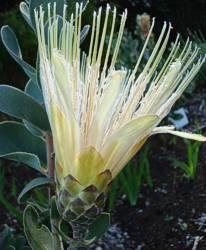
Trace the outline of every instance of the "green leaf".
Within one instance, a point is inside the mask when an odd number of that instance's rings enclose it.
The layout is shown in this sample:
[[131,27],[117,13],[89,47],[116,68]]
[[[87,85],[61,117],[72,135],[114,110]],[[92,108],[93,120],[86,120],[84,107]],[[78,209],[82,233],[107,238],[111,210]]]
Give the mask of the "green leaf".
[[59,223],[58,228],[56,228],[57,231],[60,235],[65,241],[69,241],[71,240],[73,235],[72,228],[70,224],[64,220],[61,220]]
[[90,25],[85,25],[82,30],[80,36],[80,42],[83,43],[87,36],[90,29]]
[[29,5],[25,2],[21,2],[19,6],[20,11],[23,17],[30,27],[33,28],[30,16]]
[[24,61],[22,55],[20,47],[17,39],[15,34],[12,29],[8,26],[3,26],[1,29],[1,35],[2,41],[4,45],[8,52],[15,61],[21,66],[24,71],[29,77],[30,78],[35,80],[36,78],[36,70],[30,65]]
[[56,220],[60,218],[60,217],[57,207],[56,202],[56,198],[54,195],[51,199],[51,217],[52,219],[56,219]]
[[[0,157],[2,157],[9,154],[16,153],[28,153],[39,156],[40,161],[46,164],[46,146],[44,141],[40,138],[34,136],[27,130],[23,124],[17,122],[13,122],[9,121],[8,122],[4,122],[0,123]],[[26,161],[26,159],[23,160]]]
[[32,250],[27,246],[26,245],[26,241],[25,237],[21,236],[22,235],[15,237],[13,234],[11,229],[6,225],[4,229],[0,234],[0,249],[3,250]]
[[107,230],[110,224],[110,214],[108,213],[102,213],[102,214],[98,216],[94,223],[90,225],[88,235],[87,235],[85,240],[88,241],[92,240],[93,239],[97,240],[98,239],[102,237]]
[[29,182],[24,188],[21,192],[18,197],[18,202],[20,203],[24,195],[31,191],[32,190],[38,187],[45,186],[47,186],[51,184],[51,182],[49,178],[45,177],[40,177],[36,178]]
[[[57,2],[56,0],[30,0],[30,7],[29,5],[30,11],[30,15],[32,24],[34,28],[36,27],[35,18],[34,9],[38,10],[41,5],[42,7],[45,12],[45,16],[48,16],[48,5],[50,2],[51,6],[51,10],[53,5],[53,4]],[[58,2],[56,6],[56,14],[62,16],[63,16],[64,0],[58,0]],[[47,17],[45,20],[46,21]]]
[[12,236],[10,228],[6,225],[4,230],[0,233],[0,249],[6,249],[6,247],[8,247],[9,242]]
[[23,119],[30,122],[30,123],[44,131],[49,131],[50,127],[46,111],[45,110],[42,106],[26,93],[18,89],[11,86],[5,85],[0,85],[0,111],[7,114],[20,119]]
[[29,249],[24,245],[26,245],[26,241],[25,237],[21,236],[18,236],[18,237],[14,239],[14,243],[11,245],[13,245],[16,247],[13,249],[17,250],[21,250],[26,248]]
[[34,135],[35,136],[39,137],[43,137],[44,135],[42,131],[34,126],[30,123],[25,120],[23,120],[23,122],[25,126],[28,130],[28,131]]
[[33,206],[29,205],[25,208],[23,216],[25,234],[27,238],[29,244],[33,250],[54,250],[53,248],[53,244],[52,235],[50,231],[46,226],[39,223],[39,215],[37,211]]
[[37,83],[33,81],[30,79],[27,83],[25,88],[25,92],[32,97],[41,105],[45,104],[44,103],[44,101],[42,91]]
[[54,249],[63,249],[62,242],[62,238],[60,233],[59,235],[59,229],[58,229],[60,222],[61,218],[58,211],[56,204],[56,198],[54,195],[51,199],[51,206],[50,221],[52,225],[53,229],[53,241]]
[[14,152],[16,153],[12,153],[1,156],[2,157],[6,158],[6,159],[14,161],[23,163],[40,172],[42,172],[41,169],[41,164],[39,158],[35,155],[30,153]]
[[113,179],[111,187],[109,191],[108,198],[108,210],[109,212],[113,210],[116,204],[117,199],[119,198],[122,192],[120,188],[118,187],[120,187],[120,183],[118,182],[120,182],[118,177],[115,177],[115,179]]
[[[29,80],[25,88],[25,92],[36,100],[40,105],[44,105],[43,95],[41,90],[39,86],[36,82],[34,82],[31,80]],[[28,121],[24,120],[24,124],[26,127],[33,135],[41,137],[43,136],[42,131],[34,126],[30,123]]]

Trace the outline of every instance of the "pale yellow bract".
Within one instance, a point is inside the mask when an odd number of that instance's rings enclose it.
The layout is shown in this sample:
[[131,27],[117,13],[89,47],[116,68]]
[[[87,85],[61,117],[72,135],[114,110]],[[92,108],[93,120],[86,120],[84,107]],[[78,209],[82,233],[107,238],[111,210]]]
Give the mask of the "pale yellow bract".
[[[202,141],[206,141],[205,137],[188,133],[174,131],[174,127],[156,127],[169,112],[173,105],[196,75],[203,64],[204,59],[197,59],[198,53],[198,48],[194,48],[188,40],[182,51],[180,51],[179,35],[164,65],[160,67],[162,56],[167,46],[172,28],[170,24],[164,23],[161,33],[151,54],[142,72],[137,74],[146,48],[154,27],[154,18],[150,30],[141,53],[133,70],[121,69],[115,69],[115,66],[127,16],[127,10],[122,14],[120,24],[119,31],[113,54],[111,56],[111,51],[116,25],[117,12],[108,5],[102,21],[102,8],[93,14],[93,24],[91,28],[90,45],[88,55],[81,51],[80,47],[81,27],[83,8],[82,4],[76,4],[76,14],[71,16],[70,22],[66,21],[66,5],[64,9],[63,19],[56,16],[56,6],[48,6],[49,17],[46,30],[44,23],[44,12],[42,8],[35,11],[36,23],[39,47],[41,86],[43,90],[44,99],[52,130],[55,152],[57,177],[60,183],[70,174],[84,186],[88,186],[94,182],[97,175],[107,169],[111,171],[113,179],[141,147],[149,136],[158,133],[169,133],[182,137]],[[108,21],[110,15],[112,20],[110,28],[108,28]],[[110,36],[109,41],[105,43],[106,35]]]

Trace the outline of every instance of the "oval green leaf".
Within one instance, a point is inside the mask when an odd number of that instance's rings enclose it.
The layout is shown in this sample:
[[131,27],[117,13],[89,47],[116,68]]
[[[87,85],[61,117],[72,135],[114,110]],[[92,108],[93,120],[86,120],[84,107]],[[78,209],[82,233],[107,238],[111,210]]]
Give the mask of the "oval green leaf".
[[44,105],[44,101],[42,91],[37,83],[33,81],[30,79],[27,83],[25,88],[25,92],[36,100],[40,105]]
[[[26,85],[25,90],[25,92],[36,100],[39,104],[43,106],[44,104],[43,95],[41,90],[38,84],[30,79]],[[33,135],[37,136],[42,137],[43,135],[41,130],[35,127],[30,123],[28,121],[24,120],[24,123],[26,127]]]
[[52,235],[50,231],[46,226],[39,223],[39,215],[37,211],[33,206],[29,205],[25,208],[23,216],[24,227],[24,231],[29,244],[33,250],[53,250],[53,244]]
[[14,153],[29,153],[35,155],[37,155],[40,160],[40,161],[44,163],[45,166],[46,162],[46,147],[45,143],[42,139],[32,135],[25,127],[23,124],[15,122],[7,121],[9,122],[4,122],[0,123],[0,157],[4,157],[6,155]]
[[19,6],[20,11],[23,17],[30,27],[33,29],[32,23],[31,21],[29,9],[29,5],[25,2],[21,2]]
[[47,114],[44,108],[30,96],[24,92],[18,89],[11,86],[5,85],[0,85],[0,111],[7,114],[17,118],[25,120],[31,123],[35,126],[39,128],[44,131],[49,131],[50,127],[48,119]]
[[22,163],[40,172],[42,172],[41,165],[39,158],[35,155],[30,153],[20,152],[15,152],[13,153],[12,153],[1,156],[2,157],[6,159]]
[[86,243],[87,241],[90,242],[92,240],[96,240],[102,237],[107,230],[110,224],[110,214],[108,213],[102,213],[102,214],[98,216],[96,220],[90,225],[88,234],[85,239]]
[[39,177],[37,178],[36,178],[29,182],[24,188],[21,192],[18,197],[18,202],[20,203],[24,195],[36,188],[39,187],[43,186],[47,186],[51,184],[51,182],[49,178],[45,177]]
[[36,70],[30,65],[24,61],[22,55],[20,47],[17,39],[15,34],[12,29],[8,26],[3,26],[1,29],[1,35],[2,41],[5,47],[12,58],[21,66],[24,71],[29,77],[30,78],[35,80],[36,78]]

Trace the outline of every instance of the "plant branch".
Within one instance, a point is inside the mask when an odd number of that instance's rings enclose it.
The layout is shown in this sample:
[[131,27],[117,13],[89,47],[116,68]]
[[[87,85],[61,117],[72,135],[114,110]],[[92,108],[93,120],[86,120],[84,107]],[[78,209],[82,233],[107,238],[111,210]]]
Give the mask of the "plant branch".
[[[47,159],[48,175],[51,181],[53,182],[54,180],[55,172],[55,168],[54,153],[53,140],[52,135],[48,133],[46,136],[47,154]],[[58,247],[59,250],[63,249],[63,246],[62,241],[60,236],[55,228],[56,221],[52,218],[52,193],[51,186],[48,190],[49,205],[50,215],[50,219],[51,229],[53,236],[53,248],[54,250]]]

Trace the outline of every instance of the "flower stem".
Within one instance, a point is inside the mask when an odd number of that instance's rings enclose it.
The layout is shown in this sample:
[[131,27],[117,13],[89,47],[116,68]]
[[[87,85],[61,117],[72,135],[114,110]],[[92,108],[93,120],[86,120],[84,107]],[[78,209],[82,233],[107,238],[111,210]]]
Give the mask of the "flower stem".
[[54,153],[53,146],[53,139],[51,134],[47,134],[46,136],[47,148],[47,159],[48,171],[48,175],[52,182],[53,180],[54,182],[54,176],[55,166],[53,154]]
[[[48,193],[49,207],[50,221],[51,229],[53,237],[53,250],[56,250],[58,247],[58,250],[64,249],[63,248],[63,246],[61,237],[58,233],[55,227],[55,224],[57,227],[57,221],[56,220],[52,218],[52,195],[53,195],[51,187],[48,188]],[[47,153],[47,157],[48,175],[49,179],[50,177],[51,182],[54,182],[55,168],[54,154],[53,143],[53,139],[51,134],[47,134],[46,137]]]

